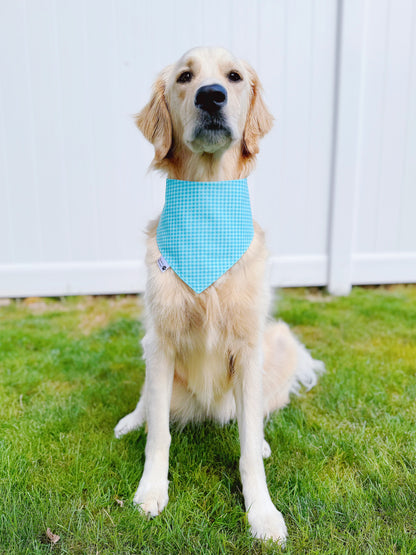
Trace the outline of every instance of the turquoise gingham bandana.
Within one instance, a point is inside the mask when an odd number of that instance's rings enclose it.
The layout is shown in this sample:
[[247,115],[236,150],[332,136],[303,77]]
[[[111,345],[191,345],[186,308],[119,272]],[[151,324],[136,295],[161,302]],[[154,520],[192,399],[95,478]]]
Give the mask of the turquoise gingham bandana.
[[253,238],[254,233],[249,194],[246,179],[210,182],[198,182],[167,179],[166,184],[165,203],[157,230],[157,243],[162,256],[158,261],[159,269],[163,272],[170,266],[181,279],[197,293],[200,293],[212,284],[237,262],[248,248]]

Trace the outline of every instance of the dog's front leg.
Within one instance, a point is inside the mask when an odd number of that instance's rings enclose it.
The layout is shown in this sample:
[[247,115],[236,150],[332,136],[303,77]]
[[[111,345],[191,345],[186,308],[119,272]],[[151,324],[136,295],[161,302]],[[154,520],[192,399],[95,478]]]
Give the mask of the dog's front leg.
[[166,345],[161,345],[155,333],[148,333],[143,341],[144,355],[146,362],[146,374],[145,387],[148,433],[145,451],[145,462],[143,474],[138,488],[134,498],[134,503],[139,506],[149,516],[157,516],[164,508],[168,501],[168,469],[170,441],[169,420],[170,404],[174,371],[174,358],[172,353],[166,350]]
[[275,507],[271,500],[267,486],[262,456],[263,442],[262,354],[260,349],[249,349],[241,354],[239,378],[236,382],[234,393],[235,397],[241,449],[240,468],[244,499],[252,535],[257,538],[266,539],[272,539],[284,545],[287,534],[287,530],[282,515]]

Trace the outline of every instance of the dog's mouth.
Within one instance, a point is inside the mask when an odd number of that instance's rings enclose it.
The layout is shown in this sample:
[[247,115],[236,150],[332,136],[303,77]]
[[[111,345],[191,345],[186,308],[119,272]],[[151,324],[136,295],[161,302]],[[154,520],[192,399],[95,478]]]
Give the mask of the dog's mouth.
[[205,118],[209,121],[204,121],[201,126],[203,129],[215,131],[229,131],[229,129],[225,122],[224,117],[212,116],[209,118]]
[[212,114],[204,113],[200,115],[198,123],[195,129],[195,136],[202,134],[207,131],[217,131],[221,133],[227,133],[231,134],[231,130],[228,125],[226,119],[222,113],[216,113]]
[[228,148],[233,139],[233,133],[225,118],[222,114],[211,114],[205,113],[200,115],[199,120],[194,129],[192,141],[189,144],[190,148],[195,152],[214,152],[220,149]]

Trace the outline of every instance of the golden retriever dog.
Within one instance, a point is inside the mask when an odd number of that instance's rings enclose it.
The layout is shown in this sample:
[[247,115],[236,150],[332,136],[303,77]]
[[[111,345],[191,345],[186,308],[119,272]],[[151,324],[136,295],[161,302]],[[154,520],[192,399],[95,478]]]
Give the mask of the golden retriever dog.
[[[199,295],[178,277],[171,268],[162,272],[156,263],[161,256],[156,239],[158,220],[150,223],[147,234],[147,282],[145,294],[146,332],[143,342],[146,375],[141,397],[134,411],[121,419],[115,429],[115,436],[119,437],[148,423],[144,471],[133,501],[148,516],[158,516],[168,502],[168,465],[170,441],[169,421],[178,421],[181,425],[210,418],[222,424],[237,418],[241,451],[239,465],[246,511],[252,536],[266,540],[271,538],[283,545],[288,534],[282,514],[275,507],[268,492],[263,461],[271,452],[263,433],[263,419],[288,403],[290,393],[297,393],[301,385],[312,388],[323,368],[323,362],[314,360],[293,335],[286,324],[269,320],[269,290],[266,273],[267,257],[264,234],[254,222],[254,236],[248,250],[230,269]],[[252,68],[223,49],[202,47],[190,50],[175,64],[164,69],[156,80],[150,101],[137,116],[137,126],[154,147],[153,168],[164,171],[168,178],[192,181],[220,181],[246,178],[254,166],[260,139],[271,129],[273,119],[262,100],[260,81]]]

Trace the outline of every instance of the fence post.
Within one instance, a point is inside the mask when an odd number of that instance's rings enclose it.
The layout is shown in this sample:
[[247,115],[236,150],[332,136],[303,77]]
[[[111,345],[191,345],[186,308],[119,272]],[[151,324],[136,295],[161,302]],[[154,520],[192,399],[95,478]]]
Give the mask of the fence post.
[[351,255],[354,224],[356,188],[360,141],[360,110],[362,91],[363,36],[365,12],[365,4],[360,0],[339,0],[338,5],[337,38],[337,64],[336,71],[334,112],[333,153],[331,177],[331,186],[328,258],[328,290],[332,295],[347,295],[351,289]]

